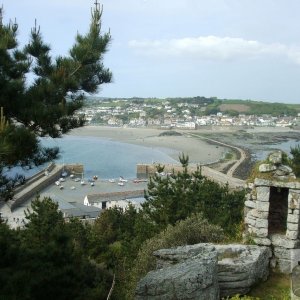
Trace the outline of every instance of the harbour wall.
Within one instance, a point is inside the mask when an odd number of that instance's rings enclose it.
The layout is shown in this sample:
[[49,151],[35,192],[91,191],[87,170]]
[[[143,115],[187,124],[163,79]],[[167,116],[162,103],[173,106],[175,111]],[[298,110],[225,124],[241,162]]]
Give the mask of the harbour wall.
[[115,201],[128,199],[132,198],[143,197],[144,195],[144,190],[131,190],[131,191],[111,192],[101,193],[93,194],[89,194],[85,197],[95,199],[90,201],[94,202],[96,198],[99,202],[104,201]]
[[[147,178],[153,175],[157,172],[157,164],[137,164],[137,178]],[[160,165],[165,167],[164,168],[163,172],[166,173],[172,173],[174,172],[175,174],[183,170],[183,167],[179,164],[162,164]],[[187,170],[191,173],[197,170],[197,166],[189,166]]]
[[[233,189],[241,189],[245,187],[245,181],[228,175],[220,172],[216,170],[212,169],[207,166],[200,166],[201,170],[201,174],[212,180],[217,182],[220,184],[224,185],[228,184],[229,187]],[[154,175],[157,171],[157,164],[137,164],[137,178],[147,178]],[[179,164],[165,164],[163,172],[166,174],[175,172],[175,174],[183,170],[183,167]],[[191,173],[197,171],[197,166],[188,165],[188,172]]]
[[24,184],[17,187],[14,192],[15,193],[13,199],[8,201],[8,205],[12,211],[21,205],[33,196],[37,196],[42,190],[52,184],[60,178],[63,171],[67,171],[69,173],[73,172],[78,174],[83,172],[83,165],[76,164],[70,165],[57,165],[53,163],[46,168],[28,179]]

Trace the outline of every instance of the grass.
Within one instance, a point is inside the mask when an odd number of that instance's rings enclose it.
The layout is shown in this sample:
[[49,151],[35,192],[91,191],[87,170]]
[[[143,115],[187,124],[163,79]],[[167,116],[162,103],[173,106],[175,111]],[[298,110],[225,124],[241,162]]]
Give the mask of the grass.
[[[249,176],[247,180],[247,182],[254,182],[255,178],[265,179],[267,180],[274,181],[278,181],[273,175],[273,172],[267,172],[263,173],[259,171],[259,166],[263,163],[269,163],[268,160],[264,160],[266,161],[260,161],[256,163],[251,171]],[[282,179],[279,181],[283,182],[300,182],[300,178],[297,177],[296,179],[290,178],[283,180]]]
[[262,282],[252,289],[248,296],[254,297],[258,298],[262,300],[286,300],[290,299],[290,276],[285,274],[271,272],[269,277],[267,281],[263,282]]

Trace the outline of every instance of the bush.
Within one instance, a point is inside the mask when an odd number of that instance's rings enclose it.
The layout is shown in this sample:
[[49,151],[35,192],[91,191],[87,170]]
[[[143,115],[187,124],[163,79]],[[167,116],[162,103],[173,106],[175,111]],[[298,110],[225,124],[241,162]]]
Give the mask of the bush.
[[198,213],[193,215],[185,220],[177,222],[174,226],[170,225],[160,233],[147,241],[143,244],[139,252],[135,263],[132,269],[129,283],[127,287],[128,289],[127,299],[133,299],[134,290],[139,279],[151,270],[155,268],[155,259],[153,255],[153,252],[160,249],[189,245],[205,242],[212,242],[217,243],[223,241],[225,238],[223,231],[219,226],[209,224],[209,222],[205,219],[201,213]]

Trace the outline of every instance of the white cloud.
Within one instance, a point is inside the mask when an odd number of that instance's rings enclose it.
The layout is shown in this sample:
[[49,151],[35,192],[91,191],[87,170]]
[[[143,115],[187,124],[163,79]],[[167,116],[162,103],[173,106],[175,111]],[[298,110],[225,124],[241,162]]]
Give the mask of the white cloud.
[[252,40],[247,40],[240,38],[209,36],[204,36],[204,37],[161,40],[144,40],[140,41],[136,40],[131,40],[129,43],[129,47],[135,50],[139,54],[150,56],[162,57],[166,56],[181,57],[192,57],[193,59],[219,61],[224,61],[240,59],[249,59],[270,56],[281,56],[286,57],[298,64],[300,64],[300,47],[290,47],[286,45],[277,43],[267,44]]

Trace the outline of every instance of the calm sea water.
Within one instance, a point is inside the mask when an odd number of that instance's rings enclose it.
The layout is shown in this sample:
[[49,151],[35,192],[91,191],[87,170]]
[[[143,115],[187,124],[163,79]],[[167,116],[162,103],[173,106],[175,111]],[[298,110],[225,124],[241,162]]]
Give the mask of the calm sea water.
[[[58,139],[46,138],[41,139],[44,146],[51,147],[59,146],[60,150],[60,158],[55,161],[62,164],[75,163],[83,164],[85,169],[85,178],[89,178],[97,174],[102,179],[117,178],[120,176],[127,178],[136,178],[136,165],[139,163],[151,163],[155,162],[166,163],[175,163],[177,162],[168,155],[172,153],[172,149],[168,149],[152,148],[129,144],[114,141],[107,139],[95,137],[66,136]],[[253,160],[261,160],[266,158],[270,151],[277,149],[290,153],[290,148],[296,146],[300,142],[293,140],[269,145],[261,145],[256,149],[252,149]],[[14,168],[7,173],[12,176],[16,173],[23,174],[27,177],[31,176],[46,166],[39,166],[39,167],[24,171],[22,168]]]
[[255,159],[256,160],[262,160],[266,159],[269,153],[274,150],[281,150],[287,153],[288,154],[290,154],[291,147],[295,147],[295,146],[300,144],[300,142],[296,140],[289,140],[287,141],[286,141],[274,144],[266,145],[261,145],[262,149],[255,150],[253,154],[253,156]]
[[[60,147],[60,157],[55,161],[62,164],[75,163],[83,164],[85,171],[84,177],[87,178],[97,175],[102,179],[117,178],[120,176],[127,178],[136,178],[136,165],[139,163],[150,163],[154,162],[169,163],[173,163],[177,162],[165,153],[168,151],[162,151],[157,148],[152,148],[112,141],[108,139],[94,137],[67,136],[58,139],[46,138],[41,139],[43,145],[49,147]],[[30,176],[45,167],[43,166],[38,166],[40,167],[25,171],[25,176]],[[24,171],[19,168],[12,171],[13,173],[17,172],[24,173]]]

